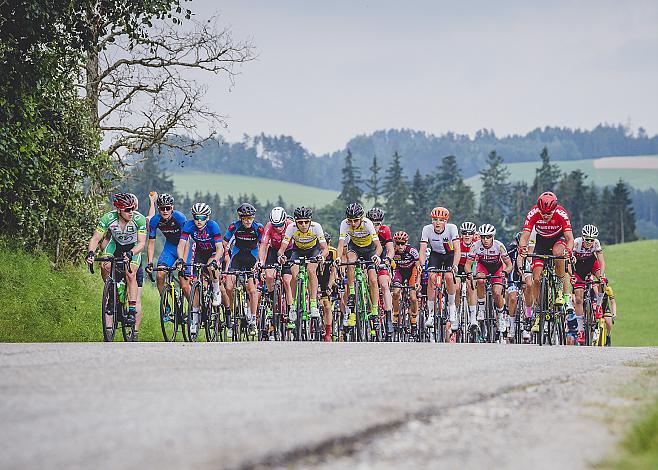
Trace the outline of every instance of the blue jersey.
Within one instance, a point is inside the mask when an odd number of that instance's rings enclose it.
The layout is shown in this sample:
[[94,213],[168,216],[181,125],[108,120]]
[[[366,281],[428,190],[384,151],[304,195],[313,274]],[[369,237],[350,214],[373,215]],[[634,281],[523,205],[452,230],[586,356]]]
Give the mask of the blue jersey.
[[231,256],[235,255],[238,251],[250,252],[257,257],[258,247],[264,233],[264,227],[261,223],[254,221],[250,227],[246,227],[238,220],[230,224],[224,236],[224,239],[228,244],[233,237],[234,241],[234,245],[231,252]]
[[186,222],[182,230],[181,239],[185,240],[192,239],[193,250],[197,252],[202,252],[211,253],[216,251],[216,244],[221,242],[221,231],[218,223],[213,220],[208,220],[204,228],[200,229],[197,228],[193,220],[191,220]]
[[183,228],[188,220],[182,212],[174,210],[169,220],[164,220],[159,213],[152,217],[149,222],[149,239],[156,239],[157,230],[159,229],[168,243],[177,246],[179,242]]

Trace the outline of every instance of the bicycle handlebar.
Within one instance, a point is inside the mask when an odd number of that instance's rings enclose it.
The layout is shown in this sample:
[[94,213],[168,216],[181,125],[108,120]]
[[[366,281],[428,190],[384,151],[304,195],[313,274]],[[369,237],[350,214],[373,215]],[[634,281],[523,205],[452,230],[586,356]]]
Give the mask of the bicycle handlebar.
[[524,255],[521,256],[531,257],[532,258],[542,259],[546,260],[551,259],[555,260],[560,259],[564,260],[568,259],[566,256],[562,255],[544,255],[532,253],[528,253]]
[[[118,265],[125,265],[126,263],[123,257],[105,256],[107,257],[94,258],[94,262],[107,262],[114,263]],[[91,274],[94,274],[93,263],[89,263],[88,267]],[[129,260],[127,269],[129,273],[132,273],[131,264]]]

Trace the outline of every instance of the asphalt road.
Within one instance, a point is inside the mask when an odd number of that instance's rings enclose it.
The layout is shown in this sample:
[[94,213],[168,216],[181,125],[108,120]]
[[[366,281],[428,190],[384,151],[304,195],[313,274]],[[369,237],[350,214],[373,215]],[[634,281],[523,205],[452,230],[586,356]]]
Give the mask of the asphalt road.
[[658,362],[658,348],[578,348],[495,345],[261,343],[257,344],[115,344],[0,344],[0,468],[179,468],[330,467],[349,468],[429,466],[447,468],[580,468],[601,458],[615,438],[597,415],[597,407],[620,400],[619,390],[638,376],[638,362]]

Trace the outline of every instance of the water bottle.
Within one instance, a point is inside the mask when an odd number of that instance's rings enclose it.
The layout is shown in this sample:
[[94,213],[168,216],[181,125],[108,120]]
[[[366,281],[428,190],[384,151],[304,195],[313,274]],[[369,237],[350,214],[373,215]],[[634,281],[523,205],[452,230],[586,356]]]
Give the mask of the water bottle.
[[126,281],[122,280],[117,284],[117,293],[119,301],[119,303],[124,303],[125,301],[125,295],[126,287],[125,282]]

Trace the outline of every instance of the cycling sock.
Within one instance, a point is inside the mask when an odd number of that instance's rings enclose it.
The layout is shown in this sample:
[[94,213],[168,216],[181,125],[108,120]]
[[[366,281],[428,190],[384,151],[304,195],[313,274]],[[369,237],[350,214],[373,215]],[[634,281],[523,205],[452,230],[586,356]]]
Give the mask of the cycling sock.
[[355,293],[355,289],[354,285],[350,285],[348,290],[350,295],[354,295]]
[[434,301],[428,301],[428,307],[429,315],[432,316],[434,315],[435,305]]
[[219,294],[220,292],[220,286],[219,281],[213,281],[213,292]]
[[468,306],[469,314],[469,322],[471,323],[475,323],[476,317],[476,306],[474,305],[470,305]]
[[530,306],[526,306],[525,311],[526,318],[531,318],[532,316],[532,307]]
[[133,301],[129,300],[128,303],[129,306],[128,311],[129,313],[134,314],[136,311],[136,301]]
[[331,326],[330,324],[325,326],[325,333],[327,336],[331,335]]
[[448,294],[448,305],[452,306],[455,305],[456,294]]
[[317,307],[317,299],[311,299],[310,302],[310,307],[312,308]]
[[374,314],[378,312],[378,306],[376,305],[372,305],[371,310],[371,314]]
[[580,331],[584,331],[584,320],[583,316],[578,316],[576,317],[577,321],[577,330]]
[[510,317],[509,326],[509,336],[514,336],[516,324],[515,319],[514,317]]

